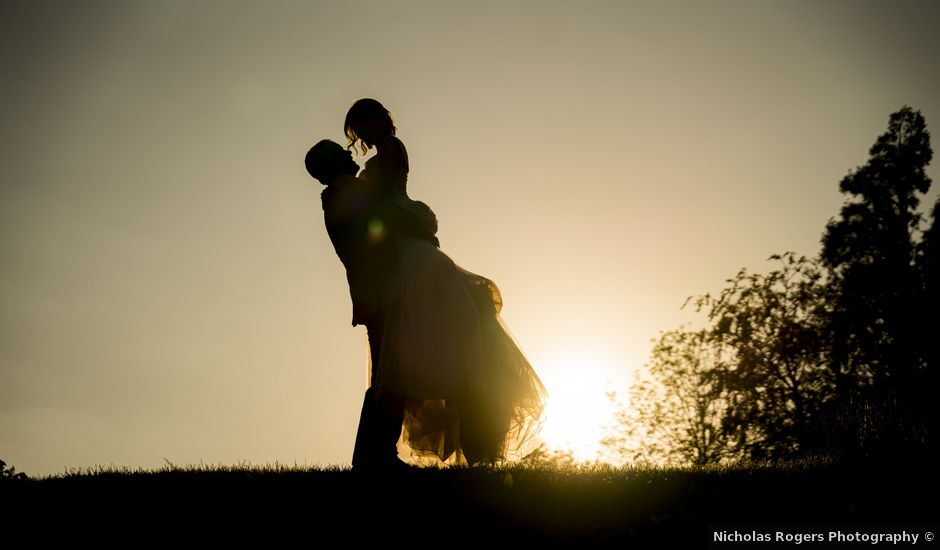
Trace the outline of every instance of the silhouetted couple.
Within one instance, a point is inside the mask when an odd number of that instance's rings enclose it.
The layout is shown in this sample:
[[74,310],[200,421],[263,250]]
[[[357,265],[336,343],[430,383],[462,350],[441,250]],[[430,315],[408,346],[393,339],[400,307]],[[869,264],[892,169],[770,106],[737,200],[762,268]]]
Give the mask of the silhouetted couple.
[[[407,469],[407,465],[398,458],[398,441],[401,436],[414,462],[428,464],[467,464],[490,463],[522,456],[538,430],[546,396],[544,386],[498,316],[503,302],[494,282],[460,267],[438,247],[436,216],[428,206],[407,196],[408,157],[388,110],[372,98],[359,100],[350,108],[345,121],[347,149],[329,140],[321,141],[308,151],[305,161],[309,174],[326,186],[321,195],[327,232],[346,271],[353,308],[352,326],[366,325],[370,350],[370,386],[365,393],[352,461],[354,470]],[[364,153],[375,146],[376,152],[361,173],[349,150],[358,147]]]

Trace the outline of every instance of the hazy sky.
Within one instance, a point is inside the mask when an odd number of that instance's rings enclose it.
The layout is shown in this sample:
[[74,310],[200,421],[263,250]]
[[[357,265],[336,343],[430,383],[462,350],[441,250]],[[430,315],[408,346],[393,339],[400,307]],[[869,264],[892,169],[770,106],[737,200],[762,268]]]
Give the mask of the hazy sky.
[[159,467],[165,462],[349,464],[366,378],[366,329],[350,326],[351,306],[343,269],[324,230],[318,184],[304,173],[303,153],[321,137],[341,141],[344,113],[358,97],[376,97],[392,110],[411,158],[410,195],[431,205],[439,217],[442,248],[462,266],[496,280],[505,298],[504,319],[550,390],[575,373],[626,387],[631,371],[646,362],[652,337],[697,316],[679,308],[686,296],[717,290],[742,267],[766,271],[768,255],[788,250],[814,255],[826,222],[842,205],[838,181],[860,163],[892,113],[906,103],[922,111],[937,143],[940,120],[940,4],[933,2],[345,2],[227,1],[49,2],[25,1],[0,3],[0,162],[0,458],[33,476],[98,465]]

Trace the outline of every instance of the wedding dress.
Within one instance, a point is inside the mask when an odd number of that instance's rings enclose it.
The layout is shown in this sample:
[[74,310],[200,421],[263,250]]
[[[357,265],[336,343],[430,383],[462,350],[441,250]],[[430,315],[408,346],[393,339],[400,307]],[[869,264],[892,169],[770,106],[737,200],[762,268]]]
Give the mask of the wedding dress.
[[408,237],[398,237],[396,244],[399,255],[400,289],[387,312],[374,389],[377,395],[389,390],[405,396],[405,410],[400,447],[419,464],[469,464],[519,459],[534,450],[547,394],[542,382],[515,342],[499,314],[503,302],[494,281],[461,268],[448,255],[426,241]]
[[[434,244],[424,239],[399,234],[394,236],[398,259],[398,291],[394,293],[386,312],[376,376],[373,380],[371,360],[369,377],[376,395],[389,390],[405,397],[405,408],[399,450],[409,454],[414,462],[425,465],[489,463],[522,458],[537,447],[536,435],[540,431],[547,393],[542,382],[514,340],[499,313],[504,302],[494,281],[462,268]],[[388,146],[398,147],[401,165],[382,164],[381,154],[367,161],[360,178],[382,182],[386,197],[417,217],[432,236],[437,232],[437,219],[427,204],[407,198],[407,155],[401,142],[394,138]]]

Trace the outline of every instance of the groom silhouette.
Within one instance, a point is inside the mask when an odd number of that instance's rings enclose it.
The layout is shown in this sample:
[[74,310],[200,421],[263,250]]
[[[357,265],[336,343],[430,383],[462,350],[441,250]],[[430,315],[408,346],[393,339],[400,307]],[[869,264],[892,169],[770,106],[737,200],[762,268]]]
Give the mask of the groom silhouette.
[[427,240],[438,247],[438,241],[432,232],[436,222],[429,224],[385,198],[376,184],[356,177],[360,167],[352,158],[352,153],[331,140],[322,140],[308,151],[305,162],[308,173],[327,187],[321,193],[326,229],[336,252],[345,268],[353,309],[352,326],[366,325],[370,349],[371,373],[370,387],[365,392],[352,460],[353,470],[406,469],[407,465],[397,457],[397,442],[401,434],[405,401],[405,396],[390,391],[377,398],[373,391],[377,377],[386,310],[400,288],[397,252],[394,241],[395,235],[406,235]]

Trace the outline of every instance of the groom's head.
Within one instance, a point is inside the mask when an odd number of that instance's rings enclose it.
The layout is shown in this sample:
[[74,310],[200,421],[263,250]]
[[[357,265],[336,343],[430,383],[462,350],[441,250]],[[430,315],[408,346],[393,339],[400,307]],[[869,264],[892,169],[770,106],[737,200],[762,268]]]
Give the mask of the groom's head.
[[320,141],[309,150],[305,158],[306,169],[310,175],[325,185],[330,185],[339,175],[350,175],[355,176],[359,169],[358,164],[353,161],[351,152],[335,142],[326,139]]

